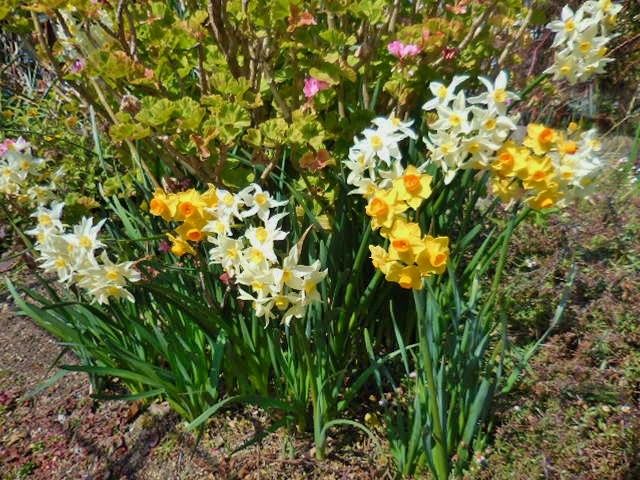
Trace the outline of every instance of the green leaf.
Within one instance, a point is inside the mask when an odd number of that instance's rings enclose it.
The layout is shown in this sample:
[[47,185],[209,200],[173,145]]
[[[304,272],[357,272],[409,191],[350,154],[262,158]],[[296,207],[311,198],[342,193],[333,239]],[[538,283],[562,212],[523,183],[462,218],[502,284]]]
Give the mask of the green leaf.
[[163,125],[170,121],[177,107],[171,100],[164,98],[147,97],[142,100],[142,109],[135,115],[135,119],[144,124],[149,126],[156,127]]
[[126,140],[136,140],[151,136],[151,129],[136,122],[134,123],[130,115],[124,112],[118,112],[116,115],[117,123],[115,123],[110,127],[109,132],[112,139],[116,142]]

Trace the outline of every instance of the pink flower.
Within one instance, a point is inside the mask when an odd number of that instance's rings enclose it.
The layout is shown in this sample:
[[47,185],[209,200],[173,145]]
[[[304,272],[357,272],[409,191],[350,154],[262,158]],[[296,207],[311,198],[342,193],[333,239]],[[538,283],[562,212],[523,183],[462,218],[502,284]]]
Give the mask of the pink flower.
[[81,72],[86,67],[86,63],[85,59],[81,58],[77,58],[73,63],[70,68],[70,71],[75,74],[77,74]]
[[9,139],[5,139],[4,141],[0,143],[0,156],[4,155],[10,148],[10,147],[16,143],[13,140]]
[[394,56],[402,60],[407,57],[412,57],[418,55],[421,51],[420,45],[412,44],[405,44],[397,40],[389,43],[387,47],[389,52]]
[[319,92],[326,89],[330,88],[330,84],[326,82],[312,77],[306,77],[303,91],[306,98],[311,98],[315,96]]

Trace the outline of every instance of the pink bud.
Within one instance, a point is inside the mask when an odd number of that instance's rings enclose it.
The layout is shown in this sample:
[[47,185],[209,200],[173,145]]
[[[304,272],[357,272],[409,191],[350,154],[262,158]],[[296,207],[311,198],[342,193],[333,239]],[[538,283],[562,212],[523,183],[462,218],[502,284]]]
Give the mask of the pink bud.
[[86,67],[86,63],[85,59],[81,58],[77,58],[73,63],[70,68],[70,71],[75,74],[77,74],[81,72]]

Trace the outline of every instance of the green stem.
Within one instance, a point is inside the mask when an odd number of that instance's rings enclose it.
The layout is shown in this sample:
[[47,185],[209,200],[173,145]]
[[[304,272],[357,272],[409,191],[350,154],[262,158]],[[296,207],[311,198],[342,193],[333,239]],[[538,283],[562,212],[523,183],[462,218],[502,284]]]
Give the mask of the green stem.
[[489,310],[495,303],[505,265],[511,238],[515,227],[528,215],[531,209],[527,206],[520,215],[513,215],[508,223],[502,238],[501,250],[493,280],[490,293],[480,313],[479,316],[482,320]]
[[518,104],[524,101],[531,92],[539,85],[544,81],[549,78],[550,78],[550,74],[546,73],[543,73],[538,76],[519,93],[519,99],[515,100],[508,108],[507,111],[509,111],[513,108]]
[[372,230],[369,223],[362,238],[351,272],[351,278],[346,288],[343,309],[339,316],[338,325],[338,330],[341,334],[344,330],[345,322],[352,306],[356,283],[358,282],[360,276],[359,274],[366,255],[368,245]]
[[323,429],[324,413],[320,404],[319,392],[316,384],[317,378],[316,371],[314,367],[309,340],[302,328],[301,322],[295,322],[294,327],[295,336],[297,340],[297,344],[303,349],[303,364],[305,369],[304,376],[309,383],[312,408],[314,440],[316,451],[316,458],[321,461],[325,455],[325,449],[326,439],[323,435]]
[[417,315],[418,333],[420,348],[422,354],[423,366],[427,379],[427,387],[429,399],[429,405],[430,415],[433,427],[433,435],[435,442],[433,450],[436,478],[439,480],[447,480],[449,476],[449,463],[447,454],[446,439],[443,430],[440,415],[440,407],[438,403],[438,394],[435,380],[433,364],[428,340],[426,337],[426,323],[424,297],[424,292],[414,290],[413,292]]

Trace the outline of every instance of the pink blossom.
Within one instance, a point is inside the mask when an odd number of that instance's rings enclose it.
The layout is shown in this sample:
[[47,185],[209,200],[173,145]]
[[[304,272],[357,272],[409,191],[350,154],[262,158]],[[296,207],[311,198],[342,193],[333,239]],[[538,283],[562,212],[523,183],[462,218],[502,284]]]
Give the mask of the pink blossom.
[[72,64],[70,68],[70,71],[75,74],[77,74],[81,72],[86,67],[86,63],[85,59],[81,58],[77,58]]
[[402,60],[407,57],[412,57],[418,55],[421,51],[421,46],[414,44],[405,44],[397,40],[389,43],[387,47],[389,52],[394,56]]
[[306,77],[303,91],[306,98],[311,98],[315,96],[319,92],[326,89],[330,88],[330,84],[326,82],[313,77]]
[[5,139],[4,141],[0,143],[0,156],[4,155],[15,142],[13,140],[9,139]]

